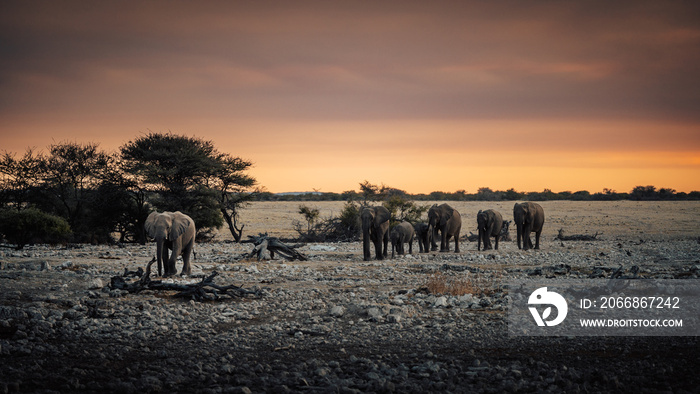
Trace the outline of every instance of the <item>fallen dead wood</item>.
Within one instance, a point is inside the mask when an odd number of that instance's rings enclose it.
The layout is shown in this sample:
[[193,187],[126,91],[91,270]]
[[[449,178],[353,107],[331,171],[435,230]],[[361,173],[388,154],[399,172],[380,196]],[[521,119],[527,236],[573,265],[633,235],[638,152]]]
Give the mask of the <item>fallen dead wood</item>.
[[248,254],[243,257],[250,258],[256,256],[259,261],[263,258],[265,251],[269,251],[271,259],[274,259],[275,252],[288,260],[295,260],[306,261],[309,259],[304,255],[294,249],[298,247],[303,246],[303,244],[292,245],[290,246],[285,244],[276,237],[271,237],[266,233],[255,236],[248,236],[254,245],[254,249]]
[[597,232],[593,235],[580,234],[570,235],[564,235],[564,231],[563,228],[559,229],[558,234],[555,240],[566,241],[591,241],[596,240],[599,233]]
[[[262,292],[258,289],[252,290],[233,285],[222,286],[213,283],[213,279],[219,274],[216,271],[201,280],[201,282],[193,284],[173,283],[167,283],[159,280],[155,281],[150,279],[151,265],[155,262],[155,258],[148,263],[145,274],[140,268],[137,272],[131,271],[125,271],[124,276],[115,276],[111,278],[110,289],[126,290],[130,293],[138,293],[145,290],[164,291],[178,291],[174,296],[180,298],[189,298],[196,301],[213,300],[218,300],[221,296],[238,297],[243,297],[250,295],[258,297],[262,297]],[[131,282],[126,281],[128,277],[138,277],[138,280]],[[144,273],[139,277],[138,272]]]

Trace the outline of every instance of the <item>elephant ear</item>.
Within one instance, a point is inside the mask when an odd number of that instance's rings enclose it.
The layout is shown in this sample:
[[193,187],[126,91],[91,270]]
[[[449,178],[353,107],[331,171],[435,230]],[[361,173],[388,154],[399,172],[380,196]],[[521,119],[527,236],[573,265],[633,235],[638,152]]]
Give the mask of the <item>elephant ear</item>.
[[186,215],[178,211],[172,214],[172,223],[169,236],[171,240],[175,240],[183,234],[191,224],[191,219]]
[[152,212],[147,218],[144,225],[144,228],[148,236],[153,237],[155,236],[155,226],[157,217],[160,215],[158,212]]
[[441,225],[443,225],[444,226],[449,220],[452,216],[454,211],[454,209],[449,208],[451,209],[445,209],[442,216]]
[[374,220],[376,224],[380,224],[390,220],[390,214],[388,210],[386,209],[376,209],[375,214],[375,218]]

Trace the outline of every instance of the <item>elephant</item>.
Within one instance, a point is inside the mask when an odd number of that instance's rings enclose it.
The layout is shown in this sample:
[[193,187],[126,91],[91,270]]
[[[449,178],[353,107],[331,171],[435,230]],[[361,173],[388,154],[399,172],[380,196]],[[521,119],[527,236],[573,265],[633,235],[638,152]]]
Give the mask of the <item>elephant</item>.
[[440,230],[441,235],[440,252],[449,252],[449,239],[454,236],[455,246],[455,253],[459,253],[459,236],[461,228],[461,217],[458,211],[454,209],[447,204],[436,205],[435,203],[429,210],[428,214],[430,231],[433,231],[433,238],[431,242],[431,250],[437,250],[437,246],[436,239]]
[[[534,249],[539,249],[539,245],[540,237],[545,219],[544,210],[540,205],[532,202],[523,202],[521,203],[516,203],[513,210],[514,220],[517,230],[517,243],[519,249],[527,250],[533,247],[530,237],[530,232],[535,232],[536,241]],[[521,245],[521,239],[522,241],[522,248]]]
[[432,240],[432,234],[427,223],[417,223],[414,227],[415,233],[418,239],[419,247],[419,253],[425,253],[429,252],[429,246]]
[[360,215],[361,216],[363,239],[363,253],[365,261],[369,261],[371,256],[370,245],[370,241],[374,242],[376,254],[377,260],[382,260],[387,257],[388,252],[389,234],[389,225],[390,213],[385,207],[381,206],[363,208]]
[[412,254],[412,246],[413,240],[415,235],[413,226],[408,222],[405,221],[398,224],[391,230],[390,235],[391,242],[392,246],[392,260],[395,255],[395,251],[401,255],[405,255],[404,243],[408,243],[409,247],[409,254]]
[[[191,275],[190,255],[193,251],[196,231],[194,221],[188,216],[180,212],[166,212],[161,213],[153,212],[147,217],[144,227],[148,235],[156,240],[157,247],[158,276],[163,275],[162,266],[165,269],[164,276],[171,276],[177,274],[176,265],[176,260],[181,254],[184,264],[180,275]],[[168,250],[173,251],[169,258],[168,254]]]
[[477,214],[478,236],[478,249],[479,251],[483,240],[484,250],[492,249],[490,238],[491,236],[495,237],[495,244],[494,249],[498,250],[499,241],[503,224],[504,222],[500,213],[491,209],[483,211],[480,210]]
[[505,241],[510,241],[512,240],[510,236],[509,229],[509,227],[512,222],[512,220],[503,220],[502,225],[500,237],[500,240]]

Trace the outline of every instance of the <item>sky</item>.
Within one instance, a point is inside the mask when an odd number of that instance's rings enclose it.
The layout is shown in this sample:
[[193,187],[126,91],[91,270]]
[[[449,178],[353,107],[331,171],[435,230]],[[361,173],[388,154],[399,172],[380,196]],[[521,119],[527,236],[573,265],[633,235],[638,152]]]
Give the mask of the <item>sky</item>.
[[416,193],[465,190],[472,193],[483,187],[529,191],[628,191],[640,184],[686,191],[700,190],[700,3],[689,1],[279,1],[9,1],[0,2],[0,151],[23,153],[28,147],[43,151],[51,144],[68,141],[99,143],[105,151],[115,152],[126,143],[151,132],[168,132],[211,140],[219,150],[254,162],[249,174],[270,192],[356,190],[363,180]]

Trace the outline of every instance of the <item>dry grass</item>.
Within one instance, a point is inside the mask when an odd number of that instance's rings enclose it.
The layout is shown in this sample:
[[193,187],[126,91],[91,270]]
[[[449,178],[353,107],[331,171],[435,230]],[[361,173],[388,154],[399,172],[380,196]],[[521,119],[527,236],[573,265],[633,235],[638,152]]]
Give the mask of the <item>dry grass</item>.
[[435,272],[428,277],[425,287],[430,294],[436,294],[458,296],[467,294],[478,295],[491,295],[497,291],[500,274],[490,278],[477,274],[467,273],[461,273],[458,275],[449,276],[441,272]]
[[[572,234],[592,234],[596,232],[603,234],[605,239],[628,238],[634,239],[645,238],[663,239],[678,238],[684,239],[699,237],[697,222],[700,217],[700,201],[617,201],[607,202],[545,201],[540,203],[545,211],[545,224],[542,237],[548,241],[556,237],[560,228]],[[249,235],[256,235],[260,232],[268,232],[272,235],[284,238],[291,238],[299,236],[293,227],[293,220],[303,220],[297,209],[301,203],[320,210],[320,218],[340,215],[345,202],[340,201],[300,202],[254,202],[241,211],[241,222],[245,224],[244,239]],[[476,233],[476,213],[481,209],[496,209],[502,214],[504,219],[511,220],[514,201],[484,202],[451,201],[447,202],[461,213],[462,221],[462,235],[467,235],[471,231]],[[233,239],[225,226],[221,231],[218,240]],[[431,205],[434,201],[418,201],[419,204]],[[515,234],[515,226],[511,225],[511,234]]]

